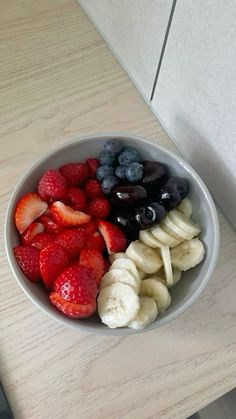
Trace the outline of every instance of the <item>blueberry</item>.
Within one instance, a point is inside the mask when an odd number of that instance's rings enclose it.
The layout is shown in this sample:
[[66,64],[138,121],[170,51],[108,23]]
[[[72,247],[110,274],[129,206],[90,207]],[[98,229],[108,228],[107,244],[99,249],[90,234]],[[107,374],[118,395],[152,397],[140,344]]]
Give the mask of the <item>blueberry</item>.
[[126,170],[125,172],[127,180],[133,183],[135,183],[142,179],[143,173],[143,165],[137,162],[133,162],[128,166],[127,165]]
[[122,148],[121,144],[119,140],[111,139],[109,140],[108,140],[104,146],[104,148],[105,150],[110,152],[114,155],[119,154]]
[[103,165],[98,168],[96,172],[96,176],[99,181],[102,181],[105,177],[113,175],[114,171],[114,168],[111,166],[107,165]]
[[124,147],[121,152],[118,158],[120,164],[123,165],[127,166],[131,163],[134,162],[138,162],[140,161],[140,157],[138,151],[133,147]]
[[109,151],[105,150],[103,150],[100,154],[99,158],[100,160],[100,164],[103,165],[111,165],[109,166],[113,165],[113,164],[115,160],[115,155]]
[[102,182],[102,189],[105,194],[110,194],[113,188],[119,183],[118,179],[114,176],[108,176],[104,178]]
[[124,166],[120,166],[122,165],[118,166],[117,167],[115,170],[115,174],[119,179],[124,180],[126,179],[126,175],[125,173],[126,167]]

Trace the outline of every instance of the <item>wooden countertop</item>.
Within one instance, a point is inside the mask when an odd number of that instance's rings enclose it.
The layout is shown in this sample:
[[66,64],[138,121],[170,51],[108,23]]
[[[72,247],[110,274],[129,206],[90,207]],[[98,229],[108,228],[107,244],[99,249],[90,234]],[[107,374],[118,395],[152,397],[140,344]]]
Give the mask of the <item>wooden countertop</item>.
[[[236,235],[220,213],[221,247],[217,269],[207,289],[191,309],[169,324],[155,331],[128,337],[107,337],[77,332],[59,325],[36,308],[23,293],[12,276],[1,241],[0,311],[1,315],[1,378],[16,419],[65,419],[104,419],[184,418],[236,386]],[[11,192],[22,173],[42,154],[77,134],[95,131],[121,130],[149,137],[171,149],[176,149],[91,23],[73,0],[2,0],[0,18],[0,135],[1,157],[0,173],[1,185],[1,229],[3,224],[6,208]]]

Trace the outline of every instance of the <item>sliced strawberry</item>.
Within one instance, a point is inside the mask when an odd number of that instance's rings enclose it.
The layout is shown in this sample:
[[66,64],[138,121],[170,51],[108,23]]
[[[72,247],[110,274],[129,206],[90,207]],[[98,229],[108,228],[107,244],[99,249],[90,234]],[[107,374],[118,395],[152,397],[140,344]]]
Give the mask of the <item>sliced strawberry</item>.
[[110,263],[108,259],[104,257],[103,256],[104,264],[104,274],[108,271],[110,267]]
[[66,180],[68,186],[77,186],[81,184],[87,180],[89,176],[88,171],[88,170],[85,164],[81,163],[70,163],[62,166],[59,170]]
[[21,269],[26,277],[32,282],[34,282],[38,281],[41,277],[41,275],[39,265],[39,251],[36,249],[31,247],[25,246],[19,246],[14,248],[14,254],[18,264]]
[[98,180],[94,179],[89,179],[84,186],[84,190],[86,194],[89,199],[93,199],[99,197],[104,197],[104,194],[101,187],[101,183]]
[[[42,215],[39,219],[40,223],[42,223],[44,226],[45,231],[51,234],[56,234],[65,229],[64,228],[62,225],[61,225],[55,222],[50,216],[46,215]],[[50,214],[51,216],[51,211]]]
[[102,253],[105,249],[106,247],[105,242],[102,236],[99,232],[96,231],[93,235],[90,235],[87,239],[86,243],[84,247],[87,249],[93,249],[97,250]]
[[50,296],[50,300],[53,305],[60,311],[64,313],[67,317],[74,318],[82,319],[84,318],[91,317],[94,313],[96,310],[96,300],[89,304],[77,304],[65,301],[57,292],[51,292]]
[[90,215],[84,213],[79,211],[74,210],[70,207],[64,204],[60,201],[56,201],[51,205],[50,209],[53,219],[59,224],[66,226],[74,226],[87,223],[91,218]]
[[41,274],[46,287],[51,288],[53,285],[55,280],[58,276],[61,273],[68,263],[69,259],[67,251],[61,246],[57,244],[50,244],[40,252],[40,256],[39,261]]
[[84,231],[87,235],[88,236],[92,235],[93,234],[97,231],[97,224],[94,220],[90,220],[89,222],[78,227],[80,230]]
[[65,300],[73,303],[80,304],[88,304],[93,302],[96,300],[97,292],[97,285],[93,275],[88,268],[77,263],[71,266],[66,268],[59,276],[56,280],[53,287],[54,291],[58,293]]
[[42,250],[50,244],[51,244],[54,242],[55,238],[55,236],[51,234],[46,232],[42,232],[42,233],[37,234],[33,239],[30,245],[40,250]]
[[96,171],[100,165],[100,161],[98,159],[94,158],[89,158],[88,160],[87,158],[85,165],[86,163],[87,170],[88,168],[89,177],[94,178],[96,177]]
[[21,235],[31,223],[45,212],[48,206],[46,202],[41,199],[36,193],[28,193],[21,198],[17,205],[15,216],[15,223],[18,230]]
[[44,232],[44,228],[43,224],[35,222],[34,222],[30,224],[30,225],[23,233],[21,237],[22,243],[24,245],[30,245],[34,237],[40,233]]
[[38,192],[41,197],[46,201],[48,202],[52,202],[56,200],[63,199],[66,197],[67,187],[66,181],[64,177],[60,174],[58,170],[53,169],[49,169],[49,170],[45,172],[43,176],[41,178],[38,184]]
[[121,231],[119,227],[107,221],[101,220],[98,223],[98,228],[104,239],[106,244],[107,250],[109,254],[118,252],[122,252],[126,249],[127,245],[127,241],[125,236],[123,232]]
[[109,202],[106,198],[95,198],[88,204],[87,209],[88,214],[95,218],[101,218],[99,219],[106,218],[107,218],[110,212],[111,208],[111,206]]
[[87,199],[85,194],[83,190],[82,192],[82,189],[74,187],[72,187],[68,189],[67,193],[67,197],[69,201],[69,203],[74,210],[83,211],[85,208],[87,203]]
[[79,261],[81,265],[85,266],[90,269],[96,279],[96,281],[99,285],[101,279],[104,274],[104,262],[102,254],[98,251],[94,249],[83,249],[80,254],[80,258]]
[[63,231],[56,236],[55,243],[59,244],[64,247],[67,251],[70,257],[72,258],[78,255],[82,248],[85,246],[87,235],[86,233],[78,228],[78,229],[74,228],[70,228]]

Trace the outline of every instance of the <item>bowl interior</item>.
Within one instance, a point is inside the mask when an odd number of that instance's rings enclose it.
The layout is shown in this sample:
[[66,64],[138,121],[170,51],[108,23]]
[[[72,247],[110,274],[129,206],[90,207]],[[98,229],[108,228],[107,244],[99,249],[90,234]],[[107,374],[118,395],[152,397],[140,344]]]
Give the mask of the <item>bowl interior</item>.
[[[190,187],[189,196],[193,204],[193,219],[199,223],[202,229],[200,237],[204,244],[206,251],[206,255],[202,263],[196,267],[184,273],[183,278],[171,291],[172,303],[165,313],[158,316],[157,320],[144,330],[149,330],[169,321],[187,309],[196,299],[207,283],[216,263],[219,241],[219,232],[217,215],[214,204],[207,189],[199,177],[188,164],[166,150],[151,142],[138,137],[112,134],[112,138],[116,137],[121,139],[127,145],[132,145],[138,148],[143,158],[162,162],[167,164],[172,174],[184,177],[188,180]],[[98,318],[94,317],[80,321],[67,318],[53,307],[49,301],[46,293],[42,286],[30,283],[24,276],[16,263],[12,250],[19,242],[19,237],[13,222],[16,203],[23,194],[35,190],[39,177],[49,168],[56,168],[68,162],[83,161],[89,157],[98,156],[104,144],[111,135],[106,134],[86,137],[75,140],[52,152],[36,163],[22,178],[13,193],[9,206],[6,219],[6,232],[5,237],[8,256],[15,277],[26,294],[35,304],[54,318],[72,327],[109,334],[130,334],[138,332],[128,328],[116,329],[112,330],[102,324]]]

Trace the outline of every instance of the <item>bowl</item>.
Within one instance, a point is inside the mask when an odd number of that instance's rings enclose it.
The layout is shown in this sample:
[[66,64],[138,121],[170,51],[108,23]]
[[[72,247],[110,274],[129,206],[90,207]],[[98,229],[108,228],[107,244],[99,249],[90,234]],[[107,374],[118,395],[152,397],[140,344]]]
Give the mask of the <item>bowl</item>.
[[30,300],[45,313],[64,325],[89,332],[101,333],[109,335],[128,335],[140,332],[129,328],[111,329],[101,323],[100,319],[95,316],[88,319],[80,320],[68,318],[58,311],[50,302],[45,290],[38,284],[34,284],[27,280],[17,264],[13,252],[13,247],[19,244],[19,237],[14,222],[14,215],[17,202],[25,193],[35,190],[38,180],[45,171],[50,168],[56,168],[65,163],[76,161],[83,161],[89,157],[98,156],[104,143],[110,138],[118,138],[128,145],[137,147],[143,158],[160,161],[168,165],[172,174],[184,177],[188,180],[190,187],[189,195],[193,205],[193,219],[199,222],[202,229],[200,237],[205,246],[206,254],[201,264],[184,273],[184,278],[171,291],[172,302],[167,311],[157,317],[156,321],[141,331],[147,331],[165,324],[174,319],[190,307],[199,296],[206,286],[216,266],[219,248],[219,224],[216,209],[212,198],[207,188],[202,180],[192,167],[181,158],[161,147],[155,142],[133,135],[122,133],[106,133],[100,134],[86,135],[72,140],[48,153],[34,164],[19,181],[11,197],[7,211],[5,225],[5,242],[8,259],[13,273],[19,285]]

